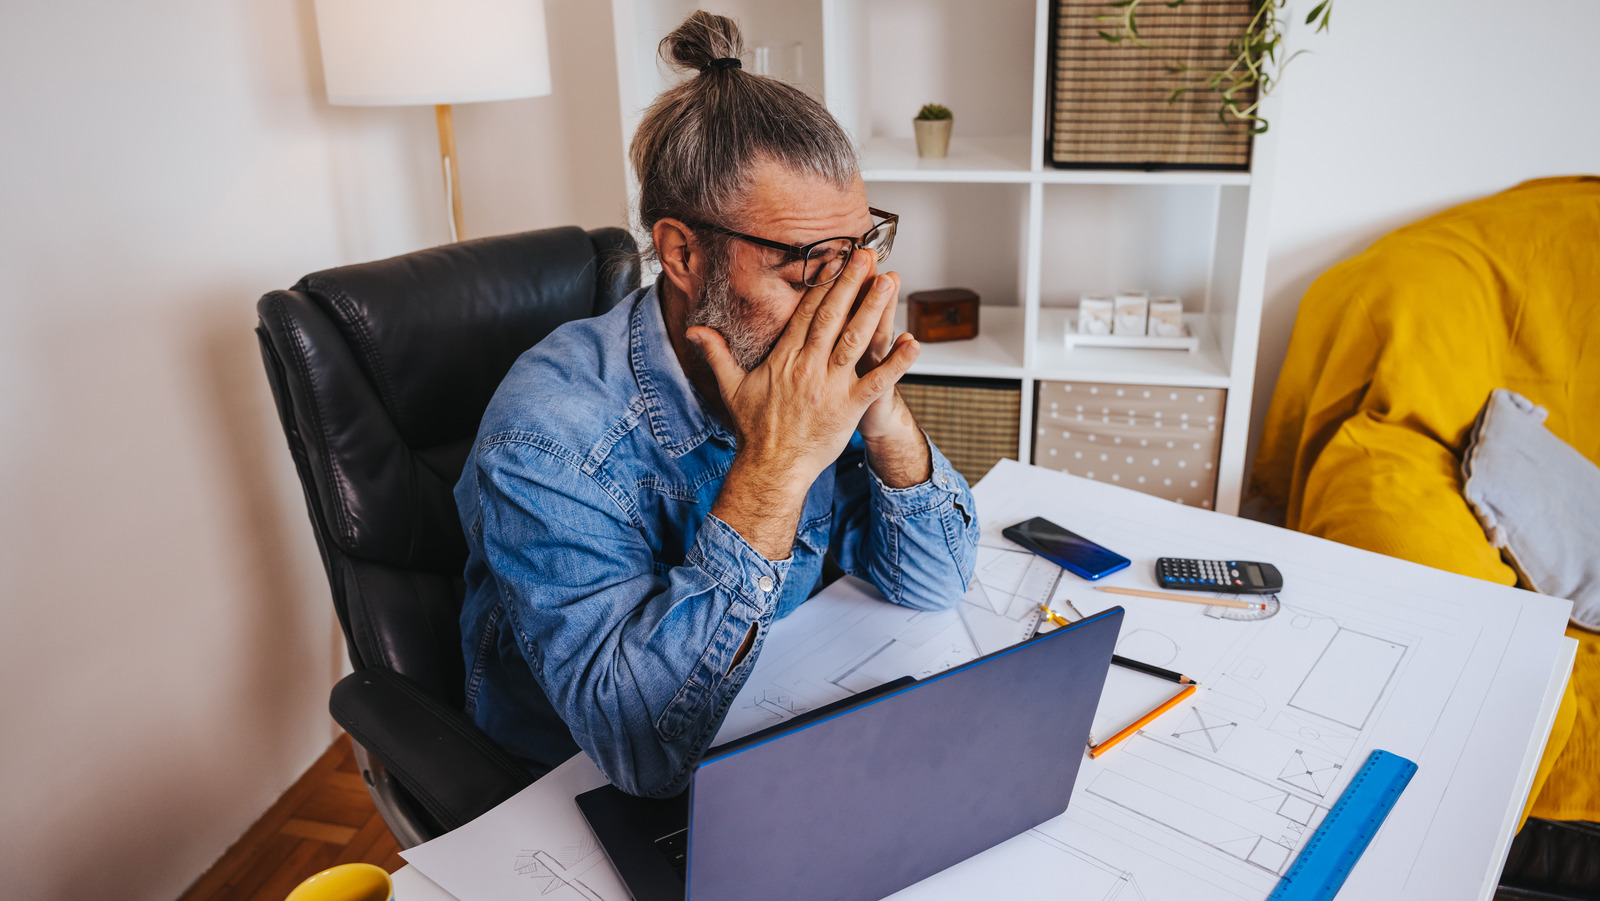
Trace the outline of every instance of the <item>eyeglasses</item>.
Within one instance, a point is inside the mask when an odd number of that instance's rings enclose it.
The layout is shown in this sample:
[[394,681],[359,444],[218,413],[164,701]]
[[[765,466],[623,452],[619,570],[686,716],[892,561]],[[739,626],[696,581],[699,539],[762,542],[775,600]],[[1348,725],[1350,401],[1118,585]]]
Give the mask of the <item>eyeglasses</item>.
[[804,245],[796,245],[769,240],[738,232],[710,223],[690,223],[696,227],[702,227],[765,247],[785,252],[788,256],[783,265],[797,259],[803,262],[803,283],[807,288],[827,285],[838,278],[857,249],[871,250],[880,264],[887,259],[892,249],[899,216],[869,206],[869,213],[882,220],[860,238],[842,236],[824,239]]

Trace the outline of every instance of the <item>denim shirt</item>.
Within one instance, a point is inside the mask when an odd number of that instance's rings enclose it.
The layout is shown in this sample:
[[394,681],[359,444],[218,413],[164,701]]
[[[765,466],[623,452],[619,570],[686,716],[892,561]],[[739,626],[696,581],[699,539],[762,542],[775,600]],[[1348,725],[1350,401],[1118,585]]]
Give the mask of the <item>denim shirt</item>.
[[[828,553],[844,571],[872,582],[890,602],[923,610],[954,605],[972,577],[979,527],[968,485],[931,443],[932,475],[926,483],[903,489],[888,488],[867,467],[860,435],[809,489],[789,559],[769,561],[710,511],[735,455],[736,439],[705,406],[685,375],[668,340],[656,287],[641,288],[604,316],[564,324],[518,359],[490,401],[455,494],[469,549],[461,620],[468,715],[502,746],[539,773],[582,748],[614,784],[633,794],[665,797],[685,788],[690,767],[711,741],[773,623],[810,597]],[[748,635],[752,650],[734,665]]]

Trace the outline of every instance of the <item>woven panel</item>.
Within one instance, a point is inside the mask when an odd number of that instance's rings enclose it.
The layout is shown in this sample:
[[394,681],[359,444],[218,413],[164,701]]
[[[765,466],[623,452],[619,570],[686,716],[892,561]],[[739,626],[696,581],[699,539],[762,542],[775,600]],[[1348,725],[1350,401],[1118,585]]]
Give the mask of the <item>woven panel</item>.
[[925,380],[908,377],[899,384],[900,392],[921,426],[952,465],[970,484],[979,481],[1000,458],[1016,459],[1020,415],[1021,392],[1019,383],[991,383],[972,380]]
[[[1098,32],[1114,32],[1116,20],[1096,20],[1095,16],[1120,15],[1106,0],[1056,0],[1048,156],[1056,167],[1114,167],[1137,168],[1181,167],[1248,169],[1252,136],[1245,124],[1224,125],[1217,116],[1221,98],[1214,92],[1193,90],[1171,104],[1167,100],[1177,84],[1196,81],[1209,72],[1227,68],[1234,59],[1227,45],[1245,30],[1254,13],[1252,0],[1189,0],[1177,9],[1160,2],[1140,3],[1137,14],[1140,38],[1153,47],[1108,43]],[[1181,60],[1195,71],[1174,75],[1167,67]],[[1254,100],[1254,91],[1239,95],[1246,106]]]
[[1180,503],[1209,508],[1213,506],[1226,390],[1040,380],[1037,384],[1033,462],[1037,465],[1133,489]]

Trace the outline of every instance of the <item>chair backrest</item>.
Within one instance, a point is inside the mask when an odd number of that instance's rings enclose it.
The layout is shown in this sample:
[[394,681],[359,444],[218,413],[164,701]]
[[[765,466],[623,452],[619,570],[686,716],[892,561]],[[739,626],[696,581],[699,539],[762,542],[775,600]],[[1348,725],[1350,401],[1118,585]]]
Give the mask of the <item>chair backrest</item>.
[[568,227],[469,241],[307,275],[290,290],[269,292],[258,303],[260,343],[280,418],[305,492],[309,512],[354,667],[382,666],[405,675],[459,709],[463,676],[458,622],[466,548],[452,494],[488,401],[515,359],[562,323],[606,312],[640,283],[634,242],[627,232],[613,228],[590,231]]

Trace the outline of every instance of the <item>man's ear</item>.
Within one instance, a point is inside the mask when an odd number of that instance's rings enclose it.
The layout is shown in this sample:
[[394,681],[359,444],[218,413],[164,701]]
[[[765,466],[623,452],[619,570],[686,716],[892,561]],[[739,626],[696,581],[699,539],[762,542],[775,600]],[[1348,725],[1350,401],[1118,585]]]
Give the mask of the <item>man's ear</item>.
[[696,300],[699,296],[705,264],[705,257],[702,246],[694,236],[692,230],[679,219],[664,218],[656,221],[652,228],[652,236],[658,259],[664,272],[676,288],[689,298]]

